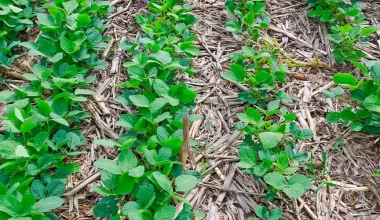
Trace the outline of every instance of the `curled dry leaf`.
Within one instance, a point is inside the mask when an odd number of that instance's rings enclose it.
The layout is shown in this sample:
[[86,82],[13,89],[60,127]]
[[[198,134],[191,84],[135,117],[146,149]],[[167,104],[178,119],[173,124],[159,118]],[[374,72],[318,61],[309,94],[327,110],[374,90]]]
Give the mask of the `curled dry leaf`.
[[292,77],[299,80],[307,80],[307,78],[304,74],[300,73],[294,73],[293,72]]

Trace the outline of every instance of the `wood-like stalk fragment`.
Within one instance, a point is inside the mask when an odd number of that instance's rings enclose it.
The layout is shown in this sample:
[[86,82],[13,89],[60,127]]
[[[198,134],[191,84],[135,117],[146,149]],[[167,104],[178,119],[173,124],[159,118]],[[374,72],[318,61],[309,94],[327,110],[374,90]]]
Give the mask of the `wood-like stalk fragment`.
[[97,94],[93,94],[95,95],[92,95],[92,97],[97,104],[100,109],[101,110],[103,114],[107,115],[110,114],[110,111],[106,106],[104,102],[104,100],[102,100]]
[[186,162],[188,155],[188,151],[190,139],[190,122],[187,116],[185,115],[183,118],[183,130],[182,145],[181,150],[179,154],[179,161],[182,163],[184,171],[186,168]]

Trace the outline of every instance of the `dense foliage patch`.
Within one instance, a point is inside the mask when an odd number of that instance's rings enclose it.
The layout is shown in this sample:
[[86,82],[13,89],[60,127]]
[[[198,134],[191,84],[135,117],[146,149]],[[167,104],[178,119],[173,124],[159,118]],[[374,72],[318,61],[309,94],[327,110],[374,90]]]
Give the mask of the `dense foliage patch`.
[[0,66],[5,68],[9,65],[19,56],[13,55],[12,50],[17,46],[20,41],[18,36],[20,32],[32,27],[33,27],[33,22],[32,20],[35,16],[36,11],[41,9],[33,5],[33,1],[27,0],[4,0],[0,2]]
[[362,11],[363,4],[365,3],[354,0],[347,1],[337,0],[306,0],[312,9],[309,13],[310,17],[317,19],[327,24],[331,32],[327,37],[333,44],[333,48],[332,55],[336,58],[338,65],[346,61],[356,61],[366,56],[359,47],[360,45],[369,41],[369,36],[377,30],[375,27],[371,26],[364,28],[360,25],[369,24]]
[[[5,219],[26,217],[24,219],[59,219],[52,212],[63,204],[62,196],[67,180],[67,176],[79,171],[79,165],[74,163],[63,163],[67,157],[85,153],[78,150],[86,141],[79,129],[80,122],[91,116],[81,108],[80,103],[87,100],[86,96],[95,93],[85,87],[96,79],[92,76],[86,76],[89,69],[94,68],[106,68],[106,62],[99,59],[96,54],[96,50],[102,50],[106,47],[105,39],[100,33],[106,26],[104,22],[110,10],[109,3],[105,2],[82,0],[58,1],[43,4],[36,15],[38,27],[41,32],[36,42],[24,42],[20,44],[29,49],[29,55],[40,56],[40,63],[33,65],[32,73],[22,75],[31,83],[21,87],[9,84],[13,90],[0,91],[0,103],[7,103],[5,116],[1,116],[2,124],[5,129],[5,134],[0,136],[0,218]],[[32,9],[32,2],[24,1],[8,1],[6,5],[12,12],[18,11],[22,14],[15,15],[9,14],[7,19],[19,19],[18,23],[32,25],[33,21],[27,22],[22,20],[20,16],[28,16]],[[8,37],[27,27],[22,25],[12,32],[8,27],[2,26],[3,36]],[[21,4],[23,9],[15,9],[12,3]],[[3,5],[2,10],[8,10]]]
[[[379,126],[380,128],[380,89],[379,85],[380,73],[380,61],[369,61],[364,64],[359,61],[367,56],[358,48],[358,43],[364,43],[368,42],[372,34],[380,29],[370,26],[362,29],[361,25],[369,23],[361,10],[365,3],[354,0],[349,1],[333,0],[306,0],[313,9],[309,13],[310,17],[316,18],[328,24],[332,33],[328,35],[328,39],[333,43],[334,49],[333,54],[339,64],[348,61],[363,72],[359,78],[349,73],[340,73],[333,76],[334,83],[340,86],[329,91],[322,92],[328,98],[334,98],[338,97],[342,100],[348,103],[351,107],[345,107],[342,111],[329,113],[326,118],[328,122],[335,123],[341,121],[343,122],[342,126],[348,125],[352,131],[358,131],[366,133],[375,134],[380,133]],[[349,99],[344,99],[344,88],[350,90],[350,94]]]
[[[103,186],[97,186],[92,189],[105,197],[93,208],[94,214],[98,217],[106,217],[112,219],[118,219],[122,216],[126,216],[130,219],[155,219],[160,220],[187,219],[200,214],[191,211],[190,203],[180,195],[189,191],[199,182],[201,177],[199,172],[183,170],[182,163],[178,161],[178,156],[182,146],[183,124],[183,117],[190,114],[191,110],[195,105],[194,100],[196,96],[194,89],[182,82],[177,82],[176,77],[180,72],[194,75],[195,70],[190,66],[191,61],[187,57],[199,55],[199,49],[192,44],[196,37],[191,31],[191,28],[198,20],[190,13],[190,5],[168,1],[163,3],[151,1],[147,4],[149,11],[144,15],[136,14],[136,20],[144,33],[134,42],[124,41],[120,46],[129,54],[133,56],[132,60],[125,63],[129,80],[117,86],[125,89],[122,95],[116,98],[116,102],[135,108],[135,113],[122,115],[115,125],[123,127],[126,131],[117,142],[110,140],[97,140],[96,143],[105,146],[118,146],[121,151],[117,161],[103,159],[96,161],[94,165],[102,169],[101,174]],[[179,213],[172,204],[173,199],[184,203],[184,209]],[[190,119],[199,117],[195,115],[190,115]]]
[[[253,107],[247,107],[244,113],[238,113],[237,117],[241,120],[236,125],[237,129],[244,132],[245,136],[238,153],[241,160],[236,166],[246,168],[245,172],[252,175],[256,179],[262,178],[268,185],[267,192],[265,197],[266,201],[272,201],[282,193],[290,198],[300,198],[311,186],[311,181],[307,176],[296,173],[301,165],[305,167],[310,156],[308,152],[297,151],[296,140],[305,141],[313,136],[312,130],[300,129],[294,121],[296,117],[294,113],[289,113],[286,107],[280,107],[281,102],[288,103],[293,102],[283,90],[275,91],[277,83],[286,83],[286,75],[289,71],[288,64],[279,59],[283,54],[273,45],[268,45],[268,41],[261,39],[261,32],[269,26],[270,19],[265,10],[265,3],[261,1],[227,1],[226,6],[228,11],[237,17],[236,19],[226,23],[226,28],[234,34],[243,36],[249,42],[247,46],[242,47],[242,52],[238,52],[232,55],[231,59],[233,63],[230,67],[230,71],[223,73],[222,77],[234,83],[249,85],[249,92],[240,92],[238,96],[240,101],[248,103]],[[262,219],[277,220],[281,218],[282,210],[277,208],[270,213],[266,207],[259,206],[254,208],[256,216]],[[273,118],[280,122],[275,124]]]
[[[329,113],[326,118],[328,122],[334,123],[342,121],[342,126],[349,126],[351,130],[372,134],[380,134],[380,61],[369,61],[364,65],[360,63],[354,63],[359,69],[363,71],[364,76],[358,81],[354,75],[347,73],[339,73],[333,76],[334,83],[348,89],[350,92],[350,100],[346,101],[354,107],[345,107],[342,111]],[[333,98],[337,97],[345,100],[342,95],[344,91],[340,86],[330,91],[324,91],[324,94],[329,98]]]

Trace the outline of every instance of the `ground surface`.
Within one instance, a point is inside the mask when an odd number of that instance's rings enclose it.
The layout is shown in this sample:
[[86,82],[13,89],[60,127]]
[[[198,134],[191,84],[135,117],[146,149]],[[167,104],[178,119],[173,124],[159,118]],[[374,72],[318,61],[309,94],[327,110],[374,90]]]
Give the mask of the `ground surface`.
[[[221,78],[221,73],[227,70],[229,65],[229,56],[234,52],[240,50],[241,42],[224,29],[224,23],[229,20],[223,1],[209,0],[189,1],[193,8],[193,12],[200,20],[193,30],[198,36],[197,40],[202,55],[194,59],[195,66],[199,71],[195,77],[180,76],[179,79],[197,88],[198,96],[195,112],[204,117],[191,126],[190,134],[198,143],[192,151],[188,168],[207,173],[197,188],[192,191],[188,197],[195,209],[204,212],[208,219],[246,219],[254,216],[252,209],[258,204],[270,207],[274,205],[283,209],[285,219],[380,219],[380,179],[366,176],[380,168],[379,137],[349,133],[339,127],[326,123],[325,117],[327,113],[342,108],[342,103],[327,99],[320,92],[332,86],[331,76],[338,72],[355,72],[355,70],[344,66],[320,69],[311,67],[293,68],[287,78],[287,84],[281,86],[295,101],[289,106],[296,114],[300,127],[312,129],[316,135],[314,139],[299,145],[302,150],[313,152],[319,179],[314,181],[313,188],[300,199],[281,198],[272,205],[263,199],[265,186],[263,181],[256,181],[235,168],[237,147],[242,135],[233,128],[233,123],[237,122],[236,113],[244,110],[246,106],[238,101],[237,94],[241,89]],[[93,88],[105,102],[102,109],[94,100],[85,107],[94,115],[91,120],[83,122],[84,134],[88,141],[85,148],[89,154],[73,159],[82,165],[80,172],[70,178],[67,191],[80,189],[61,209],[60,219],[94,219],[91,208],[97,203],[100,197],[89,189],[100,182],[96,177],[97,169],[92,163],[101,158],[115,158],[117,154],[116,149],[105,149],[91,143],[96,139],[116,137],[124,131],[114,125],[121,114],[132,110],[113,101],[122,91],[114,87],[127,79],[125,69],[122,64],[130,58],[117,48],[118,43],[125,39],[135,40],[138,29],[134,21],[134,14],[145,12],[146,4],[142,1],[133,0],[115,4],[116,12],[124,11],[111,19],[107,34],[111,40],[110,48],[102,56],[109,61],[110,68],[105,71],[96,73],[98,81],[93,84]],[[333,64],[326,41],[326,26],[308,18],[307,13],[307,4],[301,0],[276,0],[267,5],[272,21],[272,25],[268,32],[268,36],[276,38],[285,52],[293,58],[302,61],[312,61],[317,57],[325,63]],[[380,1],[368,1],[364,11],[372,24],[380,23]],[[380,59],[380,46],[377,42],[380,38],[380,34],[373,39],[372,44],[363,49],[370,57]],[[328,170],[324,173],[318,168],[322,157],[322,152],[326,152]],[[325,187],[312,195],[317,186],[324,181],[334,182],[338,187]],[[335,150],[333,145],[344,136],[344,142]],[[223,186],[227,181],[232,181],[230,187]],[[222,200],[218,196],[226,192],[226,197]]]
[[[205,176],[200,184],[188,197],[196,210],[206,213],[208,219],[246,219],[253,216],[252,208],[257,204],[271,206],[263,198],[265,188],[262,181],[255,181],[233,166],[238,159],[236,146],[241,138],[232,125],[237,121],[235,114],[244,110],[246,106],[238,102],[237,95],[240,89],[221,78],[221,73],[227,70],[229,65],[229,56],[240,49],[241,42],[224,29],[224,24],[229,18],[222,1],[202,1],[189,2],[194,8],[193,12],[200,20],[193,30],[198,36],[198,44],[201,49],[201,56],[194,59],[195,66],[200,70],[193,79],[185,76],[179,79],[197,88],[198,93],[196,113],[203,115],[203,119],[194,123],[191,128],[191,135],[198,143],[196,147],[201,153],[193,149],[189,168],[211,174]],[[331,77],[334,73],[353,70],[343,66],[327,69],[309,68],[293,68],[287,80],[288,84],[282,87],[295,101],[291,106],[294,112],[298,112],[298,122],[304,128],[311,128],[317,136],[309,142],[300,144],[300,148],[314,153],[317,166],[321,161],[321,153],[326,152],[327,156],[328,172],[322,175],[322,170],[317,170],[320,180],[316,180],[312,190],[306,193],[302,199],[292,200],[282,198],[273,204],[284,209],[284,217],[291,219],[378,219],[380,212],[379,180],[366,175],[374,172],[380,167],[379,138],[348,133],[336,126],[326,123],[325,119],[326,113],[342,107],[341,103],[326,99],[320,92],[332,86]],[[88,140],[120,134],[124,132],[114,125],[120,114],[131,110],[112,101],[121,92],[113,86],[126,80],[126,73],[121,64],[130,58],[117,49],[117,45],[123,38],[135,40],[137,26],[134,21],[134,14],[145,12],[145,2],[132,1],[116,5],[116,11],[128,9],[110,20],[112,26],[107,33],[113,43],[105,58],[109,60],[112,68],[98,74],[98,82],[93,86],[106,101],[106,107],[111,113],[106,115],[94,102],[87,105],[88,109],[92,109],[94,120],[88,122],[87,133]],[[267,6],[273,23],[267,35],[276,39],[287,54],[300,61],[312,61],[317,57],[324,62],[333,64],[326,41],[326,26],[307,18],[307,4],[303,1],[297,1],[273,1]],[[90,186],[100,184],[96,181],[90,183],[74,197],[70,199],[61,217],[73,219],[93,218],[91,208],[99,199],[97,195],[90,191]],[[88,178],[97,171],[91,164],[98,159],[106,157],[111,158],[116,156],[116,150],[104,149],[88,144],[88,153],[85,158],[79,158],[82,163],[81,173],[71,178],[72,187]],[[368,1],[364,11],[372,22],[380,21],[380,2]],[[363,50],[373,57],[380,58],[379,46],[375,43],[380,37],[376,35],[373,44]],[[313,192],[321,181],[335,182],[340,187],[325,187],[313,196]],[[331,148],[342,136],[346,138],[337,151]],[[220,193],[228,193],[223,200],[217,200]],[[232,180],[231,187],[223,187],[226,181]],[[372,191],[366,192],[363,186],[370,187]]]

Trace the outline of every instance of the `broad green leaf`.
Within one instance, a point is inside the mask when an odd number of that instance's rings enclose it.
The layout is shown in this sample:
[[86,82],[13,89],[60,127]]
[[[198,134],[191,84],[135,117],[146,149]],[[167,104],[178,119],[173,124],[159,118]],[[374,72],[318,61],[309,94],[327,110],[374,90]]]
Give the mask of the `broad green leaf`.
[[[176,106],[178,100],[182,103],[186,104],[189,103],[193,102],[196,96],[197,96],[196,92],[193,91],[191,87],[182,82],[179,83],[170,87],[169,94],[170,96],[165,96],[165,97],[171,105]],[[171,100],[173,97],[177,100],[172,100]]]
[[66,115],[68,111],[68,102],[65,98],[61,97],[53,101],[52,105],[51,105],[53,112],[62,117]]
[[327,122],[331,123],[335,123],[339,121],[340,119],[340,113],[338,112],[330,112],[326,117]]
[[[35,197],[30,193],[24,193],[21,202],[21,208],[20,213],[21,215],[28,214],[32,212],[32,207],[35,205],[36,201]],[[31,220],[27,217],[23,217],[25,218],[19,218],[19,220]],[[1,219],[1,215],[0,217]]]
[[350,124],[350,129],[354,131],[361,131],[363,127],[363,124],[360,122],[354,122]]
[[340,87],[336,87],[338,88],[335,88],[330,91],[324,90],[322,91],[324,95],[328,98],[334,98],[343,94],[344,92],[344,90]]
[[138,166],[134,168],[133,168],[128,171],[128,175],[132,177],[140,177],[144,175],[144,170],[145,170],[144,166]]
[[76,95],[93,95],[97,93],[89,89],[76,89],[74,93]]
[[260,141],[262,144],[264,148],[273,148],[277,146],[280,142],[282,140],[283,134],[276,133],[272,132],[262,132],[258,134]]
[[105,170],[109,172],[114,174],[118,174],[121,175],[122,173],[122,171],[115,161],[107,159],[101,159],[99,160],[98,160],[93,164],[97,167]]
[[360,31],[360,35],[365,37],[368,36],[369,36],[376,32],[378,29],[374,27],[370,26],[371,27],[367,27],[363,29]]
[[81,145],[81,141],[79,136],[75,133],[74,132],[70,132],[66,134],[66,138],[68,147],[69,147],[74,150],[76,149],[76,147]]
[[375,95],[376,94],[372,94],[366,98],[363,103],[364,107],[369,110],[372,111],[380,113],[380,98]]
[[[276,189],[281,190],[285,188],[287,186],[285,177],[281,174],[277,172],[272,172],[274,173],[268,173],[268,174],[264,176],[264,181],[268,184],[272,186]],[[302,185],[301,188],[303,191]]]
[[156,53],[152,55],[151,56],[158,60],[160,62],[165,65],[166,65],[173,61],[172,60],[171,56],[168,52],[160,50]]
[[248,25],[252,25],[255,19],[255,14],[254,16],[253,12],[249,12],[245,15],[244,20],[244,22]]
[[175,216],[176,212],[176,208],[174,206],[168,205],[157,210],[154,216],[154,220],[173,220]]
[[356,39],[356,38],[360,32],[361,30],[361,29],[360,25],[355,25],[349,32],[350,38],[352,39]]
[[129,194],[132,190],[135,182],[135,179],[134,178],[129,176],[129,175],[125,173],[125,174],[122,175],[117,177],[116,183],[116,187],[115,190],[116,194],[121,195],[125,195]]
[[116,215],[119,209],[117,205],[116,198],[112,196],[108,196],[110,197],[106,197],[102,198],[98,204],[99,205],[94,206],[93,211],[95,216],[100,217],[111,217],[114,215]]
[[49,29],[52,28],[54,29],[57,28],[54,17],[50,16],[52,15],[44,14],[40,14],[42,13],[38,14],[37,13],[37,17],[39,25],[45,26],[49,28]]
[[70,164],[65,164],[65,165],[57,169],[54,175],[56,177],[65,177],[71,174],[75,173],[79,171],[80,167],[78,164],[72,163],[68,163]]
[[65,119],[61,118],[55,118],[51,120],[54,121],[60,124],[69,127],[67,126],[71,126],[69,124]]
[[17,118],[18,119],[23,122],[24,122],[24,118],[22,113],[21,113],[20,109],[16,108],[14,110],[15,115]]
[[27,158],[30,157],[27,151],[24,146],[20,145],[18,145],[15,149],[15,155],[19,157],[23,157]]
[[352,87],[357,85],[356,79],[352,74],[346,73],[338,73],[333,76],[333,79],[336,84],[349,87]]
[[283,116],[286,121],[294,121],[296,119],[296,115],[292,113],[289,113],[284,115]]
[[238,166],[244,168],[251,168],[255,166],[257,161],[257,155],[255,151],[251,149],[245,148],[241,148],[238,153],[241,160],[237,165]]
[[46,197],[46,193],[44,184],[39,180],[34,180],[31,185],[32,194],[33,194],[36,199],[42,199]]
[[19,215],[19,213],[21,210],[21,206],[20,201],[16,199],[13,195],[0,195],[0,213],[4,212],[9,214],[10,215],[15,216]]
[[140,206],[137,202],[133,201],[129,201],[131,202],[127,202],[123,207],[122,210],[123,214],[125,214],[129,216],[130,216],[130,214],[138,212],[140,210]]
[[292,174],[296,172],[299,168],[297,167],[287,167],[286,169],[285,167],[283,174]]
[[108,147],[112,147],[120,145],[115,141],[114,140],[102,139],[97,139],[99,140],[95,140],[94,143],[102,146]]
[[64,8],[68,15],[69,14],[70,14],[79,6],[76,0],[69,0],[71,1],[67,1],[65,2],[64,0],[62,4]]
[[369,71],[365,65],[359,62],[355,61],[349,61],[358,68],[365,73],[367,73],[368,75]]
[[35,204],[35,208],[33,209],[37,212],[47,212],[51,210],[53,210],[63,205],[64,200],[56,196],[52,196],[40,200]]
[[343,109],[345,110],[341,111],[340,116],[341,119],[351,121],[351,120],[355,120],[356,116],[355,113],[348,109]]
[[266,219],[269,213],[267,207],[263,206],[256,206],[255,209],[255,214],[259,217],[263,219]]
[[345,13],[349,16],[350,16],[354,17],[358,15],[359,13],[360,15],[361,9],[357,8],[355,8],[350,10],[349,10]]
[[63,50],[68,54],[70,54],[70,55],[74,53],[78,50],[80,49],[78,48],[77,48],[76,44],[64,36],[63,35],[60,39],[60,45]]
[[149,107],[153,112],[158,111],[162,108],[168,103],[168,99],[166,98],[157,98],[151,102]]
[[23,133],[30,131],[36,127],[38,126],[38,117],[35,115],[33,115],[29,117],[21,124],[20,131]]
[[154,187],[150,184],[144,183],[146,184],[142,184],[139,191],[136,196],[138,204],[143,208],[148,208],[153,205],[153,201],[154,202],[156,197],[155,196]]
[[223,78],[232,82],[239,83],[243,82],[245,78],[246,72],[243,67],[237,64],[232,64],[230,67],[230,71],[228,72],[223,73],[222,76]]
[[291,122],[289,128],[292,133],[296,139],[301,140],[303,140],[308,139],[313,137],[313,131],[309,129],[300,129],[296,123],[295,122]]
[[62,181],[58,180],[53,180],[47,184],[46,189],[46,195],[47,197],[56,196],[61,197],[65,190],[65,185]]
[[35,100],[37,104],[38,108],[38,110],[42,115],[47,116],[52,112],[52,108],[47,101],[36,98]]
[[189,175],[180,175],[182,176],[178,176],[175,181],[176,188],[176,192],[186,192],[194,188],[198,182],[197,178],[195,176]]
[[91,17],[87,14],[80,14],[77,18],[77,23],[78,27],[84,27],[89,25],[90,23],[91,25]]
[[132,79],[136,79],[140,80],[144,78],[145,77],[145,73],[143,69],[140,66],[136,65],[132,65],[127,68],[128,72],[128,76]]
[[116,186],[116,181],[117,175],[115,175],[111,173],[104,170],[102,170],[100,171],[101,177],[101,179],[103,183],[108,189],[113,190]]
[[270,102],[269,102],[267,107],[268,109],[268,111],[270,111],[278,109],[280,104],[280,100],[274,100]]
[[380,80],[380,62],[375,62],[377,63],[373,63],[375,64],[371,66],[370,71],[371,75],[376,79]]
[[124,127],[129,130],[131,130],[136,123],[137,121],[137,116],[133,114],[124,114],[120,117],[119,121],[116,122],[115,125]]
[[153,171],[153,176],[157,182],[160,187],[170,194],[174,193],[173,192],[173,189],[170,181],[168,177],[162,174],[161,172],[155,171],[154,173]]
[[241,27],[240,23],[236,20],[233,20],[226,22],[225,26],[227,31],[229,31],[233,33],[233,34],[237,34],[241,32]]
[[46,132],[42,132],[38,134],[34,137],[34,147],[39,148],[43,146],[45,144],[49,137],[49,134]]
[[200,52],[199,48],[196,46],[191,43],[193,42],[183,42],[185,43],[180,43],[180,48],[186,55],[191,57],[192,56],[199,56]]
[[24,10],[13,5],[8,5],[8,6],[13,12],[18,13],[23,11]]
[[90,188],[92,189],[92,190],[97,193],[101,195],[114,195],[114,192],[110,190],[105,188],[106,187],[98,186],[94,186]]
[[261,115],[259,111],[258,110],[251,107],[248,107],[246,110],[246,114],[249,119],[253,122],[257,123],[260,122],[261,118]]
[[154,79],[153,82],[153,87],[156,93],[160,96],[168,95],[169,91],[169,87],[165,82],[160,79]]
[[138,163],[137,159],[133,152],[132,152],[129,150],[124,150],[120,152],[118,160],[118,165],[123,172],[126,172],[136,167]]
[[297,184],[301,184],[303,188],[305,191],[311,188],[312,184],[312,182],[305,176],[300,174],[296,174],[296,175],[291,176],[288,181],[289,186],[290,185]]
[[0,91],[0,103],[7,103],[15,101],[17,99],[16,96],[15,92],[6,90],[4,91]]
[[[277,161],[277,162],[280,168],[281,167],[283,169],[287,167],[288,167],[289,160],[289,156],[287,152],[286,151],[282,151],[278,154]],[[282,174],[282,171],[281,172]]]
[[278,208],[276,208],[272,210],[269,215],[267,219],[268,220],[279,220],[281,217],[283,212],[282,209]]
[[302,197],[302,196],[305,191],[303,187],[300,183],[294,183],[296,184],[289,185],[289,186],[282,189],[283,191],[288,197],[293,198],[298,198]]
[[130,95],[129,98],[135,106],[142,107],[149,107],[149,102],[148,98],[147,98],[143,95]]

